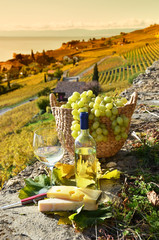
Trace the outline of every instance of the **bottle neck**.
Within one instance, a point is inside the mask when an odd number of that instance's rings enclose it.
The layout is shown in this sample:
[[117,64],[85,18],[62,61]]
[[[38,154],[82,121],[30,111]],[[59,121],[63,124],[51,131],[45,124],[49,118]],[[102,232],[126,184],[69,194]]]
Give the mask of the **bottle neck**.
[[89,129],[81,129],[81,134],[84,135],[89,135]]

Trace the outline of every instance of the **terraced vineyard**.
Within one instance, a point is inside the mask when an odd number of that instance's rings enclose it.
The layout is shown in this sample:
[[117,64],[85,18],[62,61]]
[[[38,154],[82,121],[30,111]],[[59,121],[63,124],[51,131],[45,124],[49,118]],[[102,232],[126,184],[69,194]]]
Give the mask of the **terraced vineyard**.
[[[144,72],[146,68],[152,64],[155,61],[159,59],[159,41],[149,44],[145,44],[141,47],[132,49],[132,50],[127,51],[123,52],[119,55],[116,55],[116,58],[118,58],[118,63],[119,63],[117,67],[113,68],[113,64],[112,63],[112,67],[109,68],[108,60],[111,61],[107,59],[100,64],[98,65],[99,75],[99,83],[102,85],[107,85],[113,83],[120,83],[120,82],[125,80],[130,81],[135,77],[141,72]],[[89,73],[81,78],[81,81],[85,81],[88,82],[92,80],[92,73]],[[113,58],[116,60],[114,57]]]

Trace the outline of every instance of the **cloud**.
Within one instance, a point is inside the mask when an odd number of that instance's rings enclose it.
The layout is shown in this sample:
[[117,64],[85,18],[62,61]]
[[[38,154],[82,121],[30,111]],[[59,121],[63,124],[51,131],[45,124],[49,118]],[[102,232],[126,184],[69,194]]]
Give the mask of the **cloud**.
[[77,28],[94,29],[103,29],[122,28],[143,28],[155,23],[159,23],[159,19],[157,19],[154,23],[154,20],[150,19],[142,20],[144,19],[125,19],[127,20],[119,21],[98,22],[94,22],[96,21],[88,22],[78,21],[74,22],[70,20],[63,22],[53,22],[48,24],[40,23],[32,24],[28,25],[22,24],[13,25],[9,24],[3,25],[3,29],[1,25],[0,27],[0,30],[3,31],[24,30],[42,31],[47,30],[60,30]]

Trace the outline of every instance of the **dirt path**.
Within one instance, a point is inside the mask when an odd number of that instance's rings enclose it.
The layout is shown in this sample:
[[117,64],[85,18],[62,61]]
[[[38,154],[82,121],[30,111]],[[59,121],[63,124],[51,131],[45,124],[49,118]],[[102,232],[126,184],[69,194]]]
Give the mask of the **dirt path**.
[[[93,69],[95,65],[94,63],[93,65],[86,69],[78,75],[80,78],[86,73]],[[112,56],[107,56],[101,59],[97,62],[97,65],[101,63],[107,59],[111,57]]]

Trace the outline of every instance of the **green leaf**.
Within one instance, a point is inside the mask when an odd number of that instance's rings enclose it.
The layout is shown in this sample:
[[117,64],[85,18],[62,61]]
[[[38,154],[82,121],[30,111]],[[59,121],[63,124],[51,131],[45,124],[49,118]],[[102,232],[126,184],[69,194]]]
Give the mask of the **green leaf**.
[[98,210],[92,211],[87,211],[81,210],[84,208],[82,207],[79,209],[78,209],[77,213],[75,213],[69,216],[69,218],[75,226],[75,227],[79,229],[83,229],[87,227],[95,224],[96,223],[100,223],[104,221],[105,219],[113,217],[112,216],[112,208],[109,206],[105,207],[104,205],[99,205],[99,206]]
[[76,184],[75,179],[68,179],[64,177],[63,176],[61,169],[55,168],[54,168],[52,177],[54,182],[57,184],[55,185],[60,185],[75,186]]
[[46,175],[40,175],[34,178],[35,179],[29,178],[28,178],[24,180],[26,185],[20,190],[19,194],[19,198],[22,199],[35,195],[40,194],[38,193],[43,193],[47,192],[50,187],[51,187],[50,184],[50,177],[49,177]]

